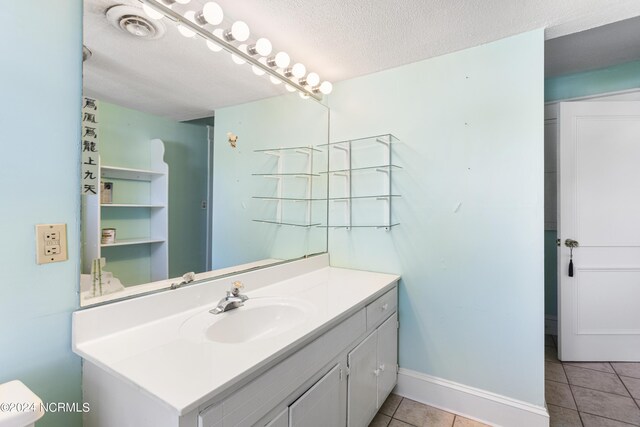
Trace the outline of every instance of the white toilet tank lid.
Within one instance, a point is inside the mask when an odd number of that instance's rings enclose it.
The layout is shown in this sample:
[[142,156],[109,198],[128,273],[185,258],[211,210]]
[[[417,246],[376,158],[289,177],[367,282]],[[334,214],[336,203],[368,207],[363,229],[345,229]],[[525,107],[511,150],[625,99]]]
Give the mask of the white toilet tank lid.
[[41,399],[20,381],[15,380],[0,385],[0,416],[0,427],[22,427],[30,425],[41,418],[44,414]]

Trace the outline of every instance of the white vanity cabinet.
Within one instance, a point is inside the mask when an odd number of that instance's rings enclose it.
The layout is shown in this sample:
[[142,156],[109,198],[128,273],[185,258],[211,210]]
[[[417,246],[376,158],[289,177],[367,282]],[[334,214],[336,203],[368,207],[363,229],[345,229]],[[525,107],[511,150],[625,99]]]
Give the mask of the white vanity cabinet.
[[397,316],[395,312],[384,323],[373,332],[348,355],[349,380],[348,387],[348,427],[366,426],[371,420],[394,387],[397,380],[397,331],[398,327]]
[[321,427],[332,426],[339,427],[344,425],[344,420],[341,416],[340,387],[341,386],[341,366],[337,365],[295,402],[289,408],[289,427]]
[[204,409],[199,415],[200,422],[198,427],[248,427],[252,426],[269,427],[366,427],[396,384],[397,376],[397,286],[393,288],[292,355],[220,402]]
[[[299,273],[279,287],[264,287],[262,295],[294,302],[307,310],[307,323],[273,338],[231,344],[208,341],[181,331],[187,319],[198,319],[200,307],[154,320],[136,319],[166,300],[167,307],[200,300],[212,284],[195,285],[175,294],[163,293],[140,299],[85,310],[74,315],[74,350],[83,356],[83,397],[92,410],[84,414],[83,426],[91,427],[366,427],[395,385],[397,377],[397,276],[329,267],[317,268],[310,259],[300,263],[312,272],[303,275]],[[111,318],[117,310],[123,324],[103,323],[102,319]],[[259,301],[259,288],[252,297]],[[219,280],[225,286],[228,278]],[[105,330],[96,331],[96,324]]]

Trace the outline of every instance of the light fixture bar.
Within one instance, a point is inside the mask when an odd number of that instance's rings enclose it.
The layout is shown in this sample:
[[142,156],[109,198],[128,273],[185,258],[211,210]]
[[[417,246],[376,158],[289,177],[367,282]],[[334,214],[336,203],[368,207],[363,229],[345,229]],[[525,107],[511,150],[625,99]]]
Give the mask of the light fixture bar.
[[239,57],[253,65],[263,70],[270,75],[278,79],[284,83],[294,87],[301,92],[317,100],[322,100],[322,94],[310,90],[300,84],[296,81],[289,79],[270,67],[262,63],[252,56],[242,51],[231,44],[215,36],[211,33],[163,4],[162,2],[155,0],[139,0],[141,3],[146,4],[160,12],[170,19],[179,23],[183,26],[188,28],[206,40],[210,41],[218,45],[226,51]]

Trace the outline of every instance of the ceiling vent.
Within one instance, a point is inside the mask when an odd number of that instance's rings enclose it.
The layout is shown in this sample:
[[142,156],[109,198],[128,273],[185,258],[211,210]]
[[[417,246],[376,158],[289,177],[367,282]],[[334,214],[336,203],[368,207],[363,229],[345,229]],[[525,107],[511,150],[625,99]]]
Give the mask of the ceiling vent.
[[148,19],[144,14],[143,10],[135,7],[124,5],[115,5],[106,10],[106,17],[110,24],[116,28],[121,30],[139,39],[143,39],[147,40],[156,39],[162,36],[165,32],[165,28],[162,22]]

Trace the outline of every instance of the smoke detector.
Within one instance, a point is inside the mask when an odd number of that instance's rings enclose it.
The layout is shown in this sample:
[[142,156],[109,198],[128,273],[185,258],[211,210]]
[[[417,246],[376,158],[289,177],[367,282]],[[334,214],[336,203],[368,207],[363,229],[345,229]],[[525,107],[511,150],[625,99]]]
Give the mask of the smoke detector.
[[126,5],[115,5],[106,10],[106,17],[109,23],[116,28],[129,34],[137,38],[146,40],[157,39],[165,33],[165,28],[162,22],[148,19],[145,15],[142,9]]

